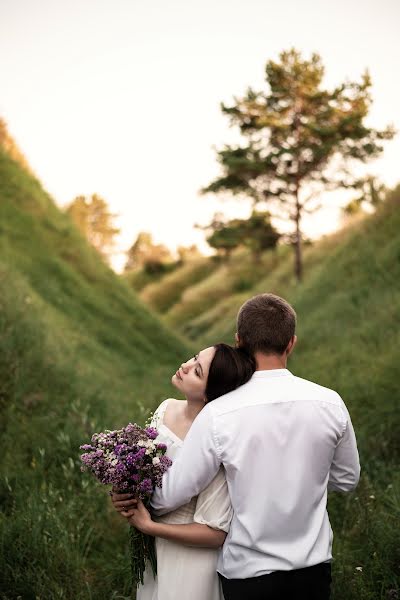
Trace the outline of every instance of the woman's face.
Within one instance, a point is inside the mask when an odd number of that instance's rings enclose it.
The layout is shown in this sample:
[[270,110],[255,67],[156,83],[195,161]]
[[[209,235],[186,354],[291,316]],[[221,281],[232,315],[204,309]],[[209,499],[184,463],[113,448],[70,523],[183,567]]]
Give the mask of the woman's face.
[[171,381],[175,387],[184,393],[186,397],[192,400],[205,402],[205,393],[209,370],[210,366],[215,354],[215,349],[213,346],[202,350],[192,358],[182,364],[173,376]]

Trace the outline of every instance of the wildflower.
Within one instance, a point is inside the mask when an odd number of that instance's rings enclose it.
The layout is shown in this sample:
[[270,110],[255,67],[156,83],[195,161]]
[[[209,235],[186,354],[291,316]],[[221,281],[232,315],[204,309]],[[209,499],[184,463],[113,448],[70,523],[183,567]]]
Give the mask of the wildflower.
[[[79,447],[85,452],[81,455],[82,470],[89,470],[101,483],[113,485],[117,490],[129,493],[147,503],[156,486],[162,486],[162,477],[172,463],[169,457],[164,454],[167,448],[165,444],[157,444],[153,441],[158,435],[158,431],[152,427],[142,428],[135,424],[129,423],[124,429],[113,431],[109,430],[91,435],[91,444],[85,444]],[[145,558],[152,556],[155,562],[153,543],[145,540],[146,536],[137,532],[132,534],[135,539],[136,553],[131,562],[139,580],[142,581]]]
[[363,568],[360,566],[359,566],[354,569],[357,571],[362,572]]
[[148,478],[147,478],[140,482],[139,486],[140,492],[141,492],[146,495],[151,495],[152,491],[153,493],[153,488],[152,481]]
[[158,436],[158,430],[152,427],[147,427],[145,430],[146,433],[148,437],[149,438],[153,440],[154,439]]

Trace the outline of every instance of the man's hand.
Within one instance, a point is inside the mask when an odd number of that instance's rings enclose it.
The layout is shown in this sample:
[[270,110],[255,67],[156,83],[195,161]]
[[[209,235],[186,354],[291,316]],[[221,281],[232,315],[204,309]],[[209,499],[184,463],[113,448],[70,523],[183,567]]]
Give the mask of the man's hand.
[[111,493],[111,498],[114,507],[117,511],[121,513],[136,507],[137,505],[137,499],[133,498],[131,494],[122,493],[118,493],[113,490]]
[[151,518],[151,516],[149,512],[146,508],[141,500],[137,500],[137,507],[131,509],[127,511],[121,511],[121,515],[127,518],[129,524],[135,527],[143,533],[152,535],[153,527],[155,525]]

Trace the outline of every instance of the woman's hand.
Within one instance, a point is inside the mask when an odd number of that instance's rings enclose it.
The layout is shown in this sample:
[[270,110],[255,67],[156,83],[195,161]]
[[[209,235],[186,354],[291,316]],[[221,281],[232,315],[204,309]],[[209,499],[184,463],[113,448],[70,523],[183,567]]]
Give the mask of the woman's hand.
[[146,534],[153,535],[152,531],[155,524],[152,520],[149,512],[141,500],[137,500],[137,507],[130,509],[126,511],[121,511],[121,515],[127,518],[128,522],[133,526],[142,532]]
[[116,492],[114,488],[110,494],[112,502],[115,510],[121,514],[132,509],[136,507],[137,503],[137,500],[133,498],[132,494],[126,493],[120,493]]

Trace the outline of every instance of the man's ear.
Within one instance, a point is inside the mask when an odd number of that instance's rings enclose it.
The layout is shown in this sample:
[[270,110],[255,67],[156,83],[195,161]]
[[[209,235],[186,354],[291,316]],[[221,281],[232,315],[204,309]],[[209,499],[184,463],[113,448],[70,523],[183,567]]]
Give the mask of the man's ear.
[[236,331],[235,336],[235,341],[236,343],[235,342],[236,347],[240,347],[240,339],[238,334]]
[[289,343],[286,350],[286,355],[289,356],[292,352],[297,342],[297,337],[298,336],[294,335],[289,342]]

